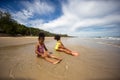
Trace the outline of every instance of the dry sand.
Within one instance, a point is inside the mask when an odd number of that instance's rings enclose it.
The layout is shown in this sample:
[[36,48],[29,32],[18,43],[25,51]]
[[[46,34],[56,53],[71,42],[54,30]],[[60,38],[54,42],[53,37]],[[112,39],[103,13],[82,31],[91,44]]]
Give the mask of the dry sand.
[[0,80],[120,80],[120,48],[118,47],[104,44],[100,44],[97,42],[98,40],[81,39],[75,38],[68,38],[62,39],[63,42],[65,46],[72,50],[77,51],[79,54],[78,58],[64,53],[54,51],[54,46],[56,42],[56,41],[53,40],[53,38],[46,38],[46,40],[45,42],[48,49],[54,53],[53,55],[60,57],[64,58],[63,59],[61,63],[54,65],[46,61],[41,58],[36,57],[36,55],[34,52],[34,48],[37,41],[37,37],[15,37],[0,37]]

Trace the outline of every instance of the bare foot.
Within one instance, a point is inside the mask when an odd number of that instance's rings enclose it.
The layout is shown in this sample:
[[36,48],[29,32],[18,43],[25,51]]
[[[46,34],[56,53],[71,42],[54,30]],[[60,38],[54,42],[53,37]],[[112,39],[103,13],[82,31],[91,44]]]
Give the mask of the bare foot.
[[61,61],[63,58],[56,58]]
[[55,64],[59,63],[59,60],[58,60],[54,62],[52,63]]
[[60,60],[58,60],[52,63],[55,64],[59,63],[63,60],[61,58]]
[[78,56],[78,53],[76,52],[72,52],[73,57],[74,56]]

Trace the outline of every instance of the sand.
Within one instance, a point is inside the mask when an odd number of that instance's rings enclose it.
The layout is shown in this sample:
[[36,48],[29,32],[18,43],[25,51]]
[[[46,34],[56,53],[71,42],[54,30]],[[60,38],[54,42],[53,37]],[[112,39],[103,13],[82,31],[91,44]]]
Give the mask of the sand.
[[84,39],[76,38],[66,38],[62,39],[63,42],[65,46],[74,51],[77,51],[79,54],[79,56],[75,57],[64,53],[58,52],[55,51],[54,48],[56,41],[52,38],[46,38],[46,39],[45,43],[48,49],[54,53],[52,54],[58,57],[62,57],[63,59],[59,64],[55,64],[55,65],[48,62],[41,58],[36,57],[36,55],[34,52],[34,48],[37,41],[37,37],[0,37],[0,80],[120,80],[120,49],[118,46],[103,44],[100,43],[101,40]]

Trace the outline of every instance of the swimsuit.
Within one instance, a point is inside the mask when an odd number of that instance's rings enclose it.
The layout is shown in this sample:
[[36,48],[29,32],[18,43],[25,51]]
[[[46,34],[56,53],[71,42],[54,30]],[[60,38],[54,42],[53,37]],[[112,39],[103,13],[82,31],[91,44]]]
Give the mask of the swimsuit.
[[39,44],[38,49],[39,54],[40,53],[44,53],[44,45],[42,45],[40,46]]
[[55,48],[55,50],[59,50],[58,49],[61,44],[60,41],[57,41]]

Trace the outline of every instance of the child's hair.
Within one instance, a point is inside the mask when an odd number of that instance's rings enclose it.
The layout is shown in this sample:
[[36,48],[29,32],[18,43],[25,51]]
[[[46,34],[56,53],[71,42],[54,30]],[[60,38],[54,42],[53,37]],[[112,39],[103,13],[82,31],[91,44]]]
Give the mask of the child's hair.
[[59,39],[60,41],[60,35],[55,35],[54,39],[58,41]]
[[45,38],[45,34],[41,32],[40,34],[39,32],[39,39],[42,38],[44,39]]

